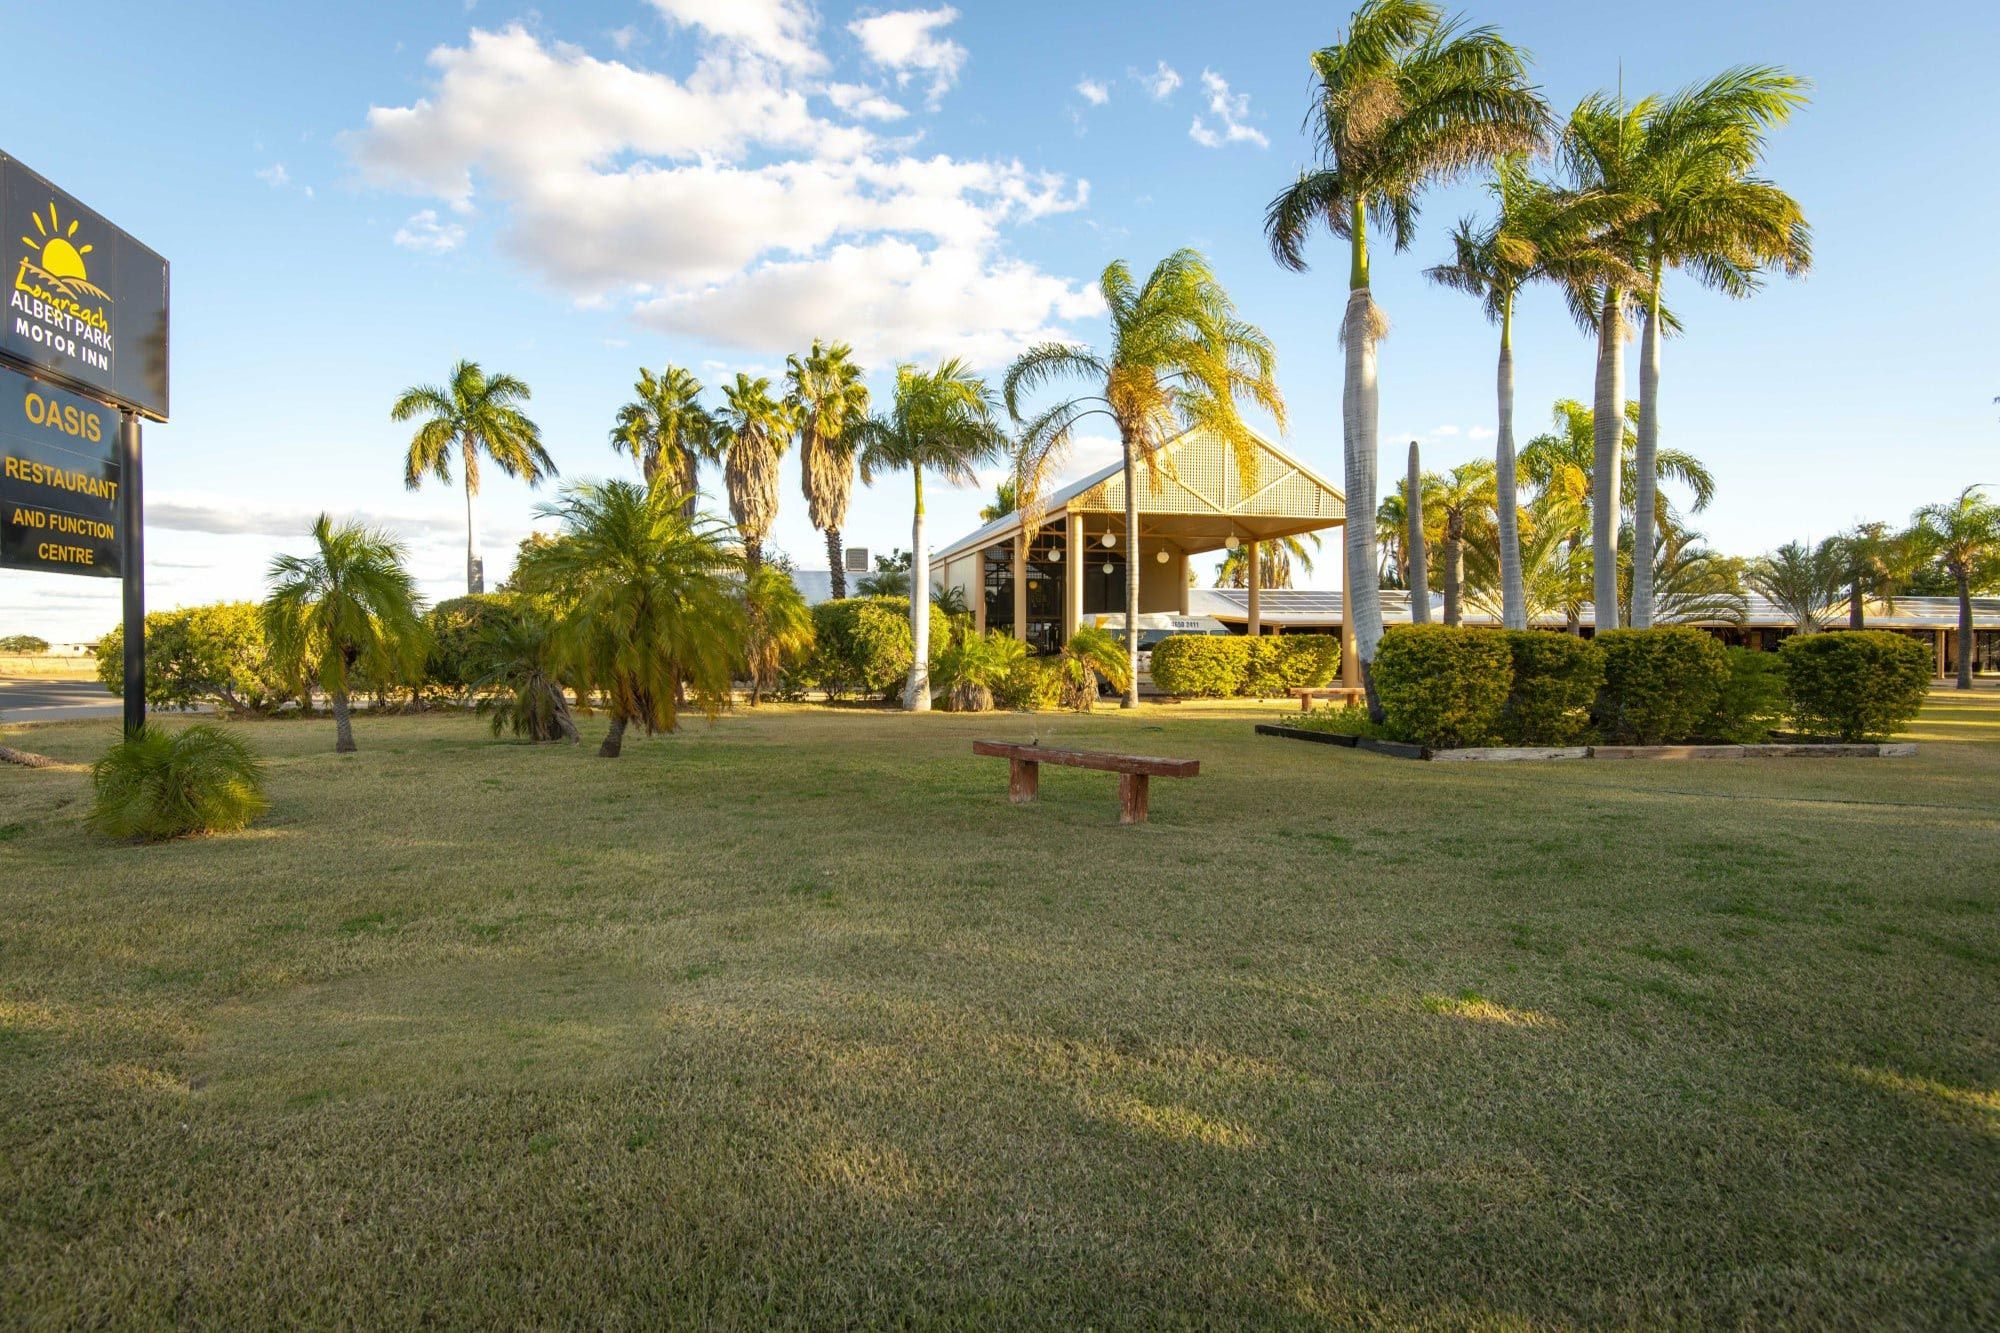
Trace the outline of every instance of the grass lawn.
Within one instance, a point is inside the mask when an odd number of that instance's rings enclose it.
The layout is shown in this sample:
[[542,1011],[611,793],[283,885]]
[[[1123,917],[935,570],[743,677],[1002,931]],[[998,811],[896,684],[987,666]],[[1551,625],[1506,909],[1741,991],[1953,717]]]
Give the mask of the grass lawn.
[[[336,758],[330,722],[244,726],[271,763],[271,815],[250,834],[145,849],[105,843],[83,830],[84,771],[0,769],[0,1324],[711,1324],[1197,1325],[1382,1321],[1439,1326],[1629,1322],[1974,1325],[2000,1320],[2000,693],[1934,695],[1916,760],[1433,766],[1251,734],[1289,708],[1191,705],[1072,717],[904,715],[777,706],[629,746],[623,759],[493,742],[469,719],[359,719],[360,754]],[[1038,805],[1008,806],[1005,763],[969,755],[982,734],[1198,757],[1199,779],[1154,782],[1152,823],[1120,830],[1111,776],[1045,768]],[[102,750],[112,722],[17,730],[10,742],[82,762]]]

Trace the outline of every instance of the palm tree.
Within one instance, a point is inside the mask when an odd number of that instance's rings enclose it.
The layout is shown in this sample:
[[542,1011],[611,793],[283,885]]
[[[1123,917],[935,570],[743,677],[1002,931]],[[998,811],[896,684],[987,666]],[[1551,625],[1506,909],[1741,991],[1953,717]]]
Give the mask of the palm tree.
[[1499,160],[1489,189],[1497,205],[1495,220],[1481,227],[1465,219],[1452,234],[1453,261],[1427,270],[1432,281],[1475,297],[1500,331],[1497,376],[1498,420],[1495,459],[1498,563],[1502,596],[1501,622],[1508,629],[1526,629],[1528,621],[1522,580],[1518,512],[1517,461],[1514,440],[1514,380],[1512,324],[1516,298],[1529,282],[1546,277],[1573,291],[1630,273],[1623,257],[1600,240],[1605,228],[1625,220],[1631,210],[1625,202],[1596,190],[1565,191],[1532,178],[1525,154],[1511,154]]
[[1432,501],[1441,512],[1443,571],[1444,624],[1455,627],[1462,623],[1465,586],[1465,552],[1468,538],[1476,542],[1489,541],[1495,524],[1496,464],[1481,459],[1461,464],[1437,480]]
[[734,384],[724,388],[725,407],[720,415],[720,431],[725,453],[725,481],[731,513],[744,547],[746,564],[753,569],[763,562],[762,546],[775,520],[778,503],[779,464],[797,424],[792,408],[771,396],[771,380],[738,372]]
[[627,726],[636,722],[650,734],[677,729],[679,696],[684,690],[712,717],[728,699],[731,678],[746,637],[745,615],[734,585],[742,564],[731,550],[726,527],[712,518],[687,516],[682,493],[667,484],[644,488],[626,480],[567,486],[555,501],[539,505],[536,514],[562,523],[558,536],[523,553],[514,581],[527,596],[559,598],[563,613],[557,634],[562,656],[582,690],[602,691],[608,701],[611,725],[598,754],[617,758]]
[[[1260,586],[1265,589],[1286,589],[1294,586],[1294,570],[1309,577],[1314,569],[1313,553],[1319,549],[1321,540],[1317,534],[1304,534],[1311,543],[1310,551],[1298,535],[1263,539],[1258,543]],[[1243,543],[1227,551],[1219,567],[1214,586],[1220,588],[1247,588],[1248,582],[1250,544]]]
[[[1747,600],[1744,594],[1747,563],[1739,558],[1723,555],[1701,545],[1702,535],[1682,527],[1661,527],[1655,533],[1655,624],[1741,624],[1747,617]],[[1633,561],[1627,560],[1620,576],[1622,596],[1630,597],[1633,578]]]
[[913,656],[903,701],[905,710],[928,711],[931,703],[928,671],[930,594],[929,556],[924,527],[925,515],[923,484],[926,468],[952,485],[976,485],[976,467],[999,457],[1007,442],[996,420],[997,405],[984,380],[955,358],[927,372],[910,365],[899,366],[891,411],[873,417],[855,427],[862,481],[872,485],[875,475],[906,469],[912,474],[914,494],[909,592]]
[[1080,625],[1066,641],[1057,661],[1061,699],[1064,706],[1079,711],[1092,711],[1099,692],[1098,681],[1100,677],[1114,690],[1123,693],[1129,692],[1133,685],[1129,655],[1114,636],[1102,628]]
[[261,609],[273,666],[299,691],[315,680],[329,697],[336,726],[336,753],[356,750],[351,721],[350,688],[354,675],[383,682],[417,673],[425,659],[427,644],[415,582],[405,567],[406,546],[388,533],[356,523],[337,525],[323,512],[311,529],[316,552],[308,556],[278,555],[270,564],[267,577],[272,587]]
[[421,421],[406,458],[406,488],[418,490],[427,473],[449,485],[452,453],[458,454],[466,500],[467,524],[467,593],[474,594],[484,591],[483,564],[478,553],[475,500],[480,488],[479,454],[483,451],[508,477],[524,477],[532,488],[558,471],[541,443],[539,428],[518,407],[532,396],[526,383],[508,374],[486,375],[475,361],[463,360],[455,365],[445,386],[415,386],[404,391],[390,409],[393,421]]
[[801,480],[813,526],[826,535],[833,598],[840,599],[847,595],[841,531],[844,525],[854,477],[854,445],[850,428],[866,418],[870,396],[847,343],[824,344],[816,338],[806,357],[787,357],[788,404],[797,420],[801,442]]
[[1410,619],[1413,624],[1427,624],[1430,620],[1429,574],[1430,550],[1426,498],[1436,478],[1426,476],[1421,470],[1418,441],[1410,442],[1405,482],[1402,492],[1405,519],[1404,554],[1405,579],[1409,594]]
[[699,466],[721,462],[719,427],[713,416],[699,401],[704,386],[685,368],[667,365],[657,377],[641,367],[632,400],[620,409],[609,439],[614,449],[628,454],[639,464],[647,486],[659,484],[662,478],[682,495],[688,517],[694,517],[700,502]]
[[[1016,472],[1026,531],[1038,517],[1040,488],[1067,456],[1077,423],[1095,415],[1111,418],[1119,434],[1123,464],[1126,552],[1126,707],[1137,707],[1140,556],[1137,493],[1140,467],[1158,485],[1161,446],[1180,432],[1201,428],[1230,447],[1247,482],[1255,480],[1259,451],[1255,435],[1241,417],[1237,395],[1246,395],[1284,426],[1286,409],[1275,379],[1275,349],[1261,330],[1242,320],[1203,256],[1184,248],[1163,259],[1139,286],[1122,260],[1106,265],[1099,284],[1111,320],[1111,344],[1105,355],[1077,345],[1047,343],[1028,349],[1008,369],[1003,386],[1008,412],[1022,425]],[[1056,403],[1024,422],[1021,411],[1023,396],[1060,380],[1083,380],[1092,391]]]
[[1840,537],[1840,548],[1849,600],[1849,628],[1856,631],[1865,628],[1865,601],[1871,597],[1879,600],[1886,611],[1893,612],[1895,592],[1909,571],[1912,544],[1906,534],[1894,533],[1885,522],[1869,522],[1858,525]]
[[[1424,565],[1424,582],[1428,588],[1429,559],[1441,534],[1436,524],[1437,512],[1424,502],[1436,483],[1435,474],[1424,474],[1419,480],[1415,505],[1411,503],[1412,488],[1407,477],[1400,479],[1379,504],[1376,511],[1377,545],[1379,565],[1378,578],[1385,586],[1411,589],[1415,579],[1412,556],[1420,549]],[[1413,549],[1411,519],[1413,509],[1421,515],[1420,541]]]
[[1828,611],[1844,596],[1846,570],[1840,538],[1828,538],[1816,544],[1792,541],[1750,562],[1744,574],[1749,587],[1783,611],[1802,635],[1824,630]]
[[980,508],[979,515],[982,523],[990,523],[1018,510],[1018,488],[1014,477],[1005,477],[996,483],[992,500]]
[[[1631,229],[1644,281],[1634,538],[1637,551],[1652,552],[1652,459],[1657,450],[1663,279],[1670,268],[1687,271],[1704,285],[1740,299],[1760,288],[1764,270],[1775,267],[1795,277],[1811,265],[1810,232],[1798,203],[1770,182],[1750,174],[1762,158],[1765,130],[1785,122],[1804,98],[1806,81],[1772,67],[1737,67],[1654,106],[1645,118],[1639,158],[1644,168],[1634,193],[1644,208]],[[1653,623],[1653,571],[1643,559],[1633,568],[1632,623],[1641,629]]]
[[494,737],[507,730],[538,745],[564,739],[576,744],[580,739],[566,696],[562,675],[562,645],[556,621],[531,604],[522,606],[517,614],[488,616],[478,631],[470,654],[481,665],[472,687],[480,696],[475,712],[489,717]]
[[809,609],[788,572],[765,563],[747,571],[743,588],[746,622],[751,631],[745,645],[747,671],[751,683],[750,706],[757,707],[763,691],[776,685],[785,660],[799,661],[814,643],[814,627]]
[[[1313,54],[1316,102],[1308,117],[1319,160],[1268,205],[1265,231],[1276,260],[1292,270],[1304,270],[1304,241],[1319,222],[1350,245],[1349,295],[1341,332],[1346,351],[1343,414],[1344,480],[1349,511],[1370,515],[1376,507],[1377,420],[1376,345],[1387,325],[1371,294],[1367,234],[1370,224],[1385,230],[1399,252],[1413,240],[1420,198],[1426,188],[1542,142],[1547,108],[1527,82],[1524,55],[1488,27],[1463,28],[1426,0],[1363,0],[1339,41]],[[1346,567],[1351,573],[1355,641],[1373,716],[1381,720],[1369,670],[1382,629],[1371,524],[1346,524]]]
[[1972,667],[1975,644],[1970,596],[1974,586],[1986,586],[2000,576],[2000,506],[1985,498],[1983,486],[1968,486],[1955,500],[1923,507],[1915,514],[1912,534],[1916,548],[1928,559],[1941,563],[1955,584],[1959,603],[1957,638],[1957,686],[1961,689],[1972,689]]

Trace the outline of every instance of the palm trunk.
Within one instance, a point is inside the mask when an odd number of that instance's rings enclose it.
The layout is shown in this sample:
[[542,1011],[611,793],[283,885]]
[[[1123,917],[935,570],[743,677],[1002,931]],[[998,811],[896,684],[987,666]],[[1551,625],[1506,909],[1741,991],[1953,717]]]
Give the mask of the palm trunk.
[[1430,610],[1428,586],[1428,551],[1424,531],[1424,517],[1421,490],[1421,474],[1418,442],[1412,441],[1409,448],[1406,487],[1406,584],[1409,591],[1410,618],[1413,625],[1430,623]]
[[846,575],[844,567],[844,551],[840,529],[836,527],[828,527],[825,532],[829,563],[831,596],[835,599],[845,599],[847,595]]
[[1128,686],[1121,708],[1137,708],[1139,701],[1139,632],[1138,628],[1140,571],[1139,558],[1136,461],[1131,435],[1121,428],[1124,462],[1126,544],[1126,591],[1125,630],[1128,677]]
[[1861,585],[1858,581],[1850,585],[1849,602],[1849,630],[1859,631],[1865,628],[1864,593]]
[[910,579],[910,587],[913,658],[905,690],[904,709],[915,712],[930,711],[931,703],[928,669],[929,635],[929,560],[925,540],[925,521],[921,466],[912,468],[915,498],[913,516]]
[[1623,420],[1623,328],[1621,296],[1617,288],[1608,286],[1603,294],[1594,395],[1594,437],[1592,527],[1594,625],[1598,632],[1618,627],[1617,545],[1619,533]]
[[683,493],[682,510],[685,517],[692,519],[698,517],[700,502],[699,479],[699,460],[691,450],[683,450],[680,461],[678,482]]
[[1640,409],[1635,456],[1634,535],[1632,558],[1632,592],[1631,623],[1634,628],[1652,627],[1655,571],[1655,507],[1657,503],[1658,396],[1660,365],[1660,276],[1656,259],[1652,286],[1648,296],[1642,342],[1640,372]]
[[1498,419],[1496,451],[1497,511],[1504,628],[1511,630],[1526,630],[1527,622],[1519,540],[1516,463],[1513,434],[1514,374],[1511,334],[1512,296],[1503,303],[1500,347],[1497,374]]
[[351,753],[357,750],[352,728],[350,700],[346,688],[328,691],[336,729],[336,753]]
[[1966,690],[1973,689],[1973,659],[1974,631],[1969,589],[1969,572],[1956,573],[1959,607],[1957,636],[1958,640],[1957,689]]
[[605,738],[600,747],[599,757],[616,758],[620,756],[622,749],[622,740],[628,721],[622,713],[614,712]]
[[467,591],[469,595],[483,593],[483,570],[478,554],[475,498],[473,477],[469,467],[464,475],[467,521]]
[[1462,517],[1448,514],[1444,550],[1444,600],[1443,617],[1445,626],[1458,627],[1462,622],[1463,540]]
[[1347,513],[1361,518],[1346,523],[1346,556],[1354,572],[1352,616],[1357,657],[1372,719],[1379,723],[1383,716],[1372,678],[1372,664],[1382,633],[1374,516],[1377,507],[1378,407],[1376,343],[1381,333],[1380,318],[1368,285],[1365,200],[1357,198],[1352,208],[1350,292],[1344,318],[1343,462]]

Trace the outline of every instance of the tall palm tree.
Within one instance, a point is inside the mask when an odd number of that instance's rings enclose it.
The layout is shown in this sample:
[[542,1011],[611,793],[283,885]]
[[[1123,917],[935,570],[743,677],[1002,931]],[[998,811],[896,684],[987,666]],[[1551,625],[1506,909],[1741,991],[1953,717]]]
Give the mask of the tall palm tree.
[[869,397],[861,369],[852,361],[852,349],[847,343],[824,344],[816,338],[806,357],[787,357],[787,404],[792,410],[800,433],[802,486],[813,526],[825,533],[833,598],[847,597],[841,530],[844,525],[854,478],[854,445],[851,428],[867,417]]
[[642,367],[634,387],[634,398],[620,409],[609,439],[614,449],[628,454],[639,464],[647,486],[660,484],[662,478],[681,495],[689,518],[697,513],[700,501],[699,466],[721,462],[720,436],[717,421],[699,399],[704,386],[685,368],[668,365],[656,376]]
[[427,643],[415,581],[405,567],[406,546],[388,533],[356,523],[337,525],[323,512],[311,529],[315,550],[310,556],[279,555],[272,560],[267,576],[272,588],[261,609],[273,664],[296,690],[315,680],[329,697],[336,726],[336,753],[355,751],[349,692],[355,675],[384,682],[415,674],[425,661]]
[[779,464],[798,422],[790,406],[772,397],[770,379],[738,372],[734,383],[724,388],[725,406],[720,415],[720,429],[725,455],[725,480],[730,510],[744,546],[746,564],[753,569],[763,562],[763,544],[775,520],[778,504]]
[[1444,619],[1447,626],[1462,625],[1465,584],[1465,556],[1467,541],[1491,542],[1490,528],[1497,526],[1494,511],[1497,493],[1495,463],[1480,459],[1458,465],[1438,479],[1431,502],[1441,511]]
[[[1580,546],[1596,494],[1595,411],[1575,400],[1565,399],[1555,403],[1552,414],[1554,430],[1533,437],[1519,453],[1520,472],[1539,493],[1560,492],[1577,502],[1578,527],[1569,539]],[[1671,523],[1671,506],[1656,482],[1665,479],[1687,488],[1690,512],[1704,511],[1716,492],[1713,475],[1701,461],[1685,451],[1664,448],[1655,453],[1653,499],[1654,526],[1661,529]],[[1621,527],[1629,520],[1629,506],[1636,493],[1638,403],[1627,399],[1618,449],[1619,494],[1628,506],[1620,515]]]
[[[1304,534],[1304,540],[1299,536],[1261,539],[1257,544],[1260,587],[1266,589],[1288,589],[1294,587],[1295,573],[1311,576],[1314,568],[1313,554],[1319,550],[1322,541],[1317,534]],[[1218,568],[1214,586],[1218,588],[1247,588],[1248,582],[1250,544],[1241,543],[1227,552]]]
[[677,729],[679,697],[684,691],[711,717],[727,701],[734,666],[743,653],[747,629],[735,585],[742,568],[730,545],[726,526],[711,518],[687,516],[681,492],[667,485],[645,487],[618,480],[575,484],[536,509],[539,516],[560,521],[558,536],[523,552],[514,581],[529,597],[547,597],[562,607],[558,634],[567,674],[583,689],[603,692],[608,702],[611,724],[598,754],[617,758],[627,726],[636,723],[650,734]]
[[[1008,412],[1022,425],[1016,476],[1027,530],[1037,517],[1041,484],[1067,457],[1077,423],[1094,416],[1108,417],[1119,431],[1125,499],[1127,666],[1124,707],[1137,707],[1140,558],[1137,495],[1140,468],[1158,485],[1161,446],[1180,432],[1201,428],[1229,445],[1246,480],[1255,479],[1259,453],[1255,435],[1241,417],[1238,396],[1245,395],[1271,414],[1283,430],[1286,409],[1275,379],[1275,352],[1264,332],[1243,320],[1202,255],[1184,248],[1163,259],[1140,285],[1122,260],[1106,265],[1099,284],[1111,320],[1111,343],[1106,354],[1071,344],[1041,344],[1022,354],[1006,372],[1004,390]],[[1024,421],[1021,411],[1025,395],[1062,380],[1081,380],[1092,390],[1057,403]]]
[[[1773,67],[1738,67],[1662,101],[1646,115],[1639,157],[1643,169],[1634,193],[1644,209],[1630,227],[1644,280],[1634,537],[1636,551],[1652,552],[1652,459],[1657,450],[1663,280],[1670,268],[1689,272],[1704,285],[1739,299],[1755,293],[1770,267],[1797,277],[1811,265],[1810,231],[1798,202],[1770,182],[1751,174],[1762,158],[1766,130],[1783,123],[1805,99],[1806,81]],[[1653,622],[1653,570],[1641,559],[1633,569],[1632,624],[1644,628]]]
[[[1412,556],[1419,553],[1424,563],[1424,584],[1428,587],[1430,557],[1442,535],[1436,523],[1437,511],[1424,502],[1437,482],[1434,474],[1423,474],[1418,481],[1416,504],[1411,503],[1412,489],[1408,478],[1399,479],[1378,505],[1376,515],[1379,578],[1387,581],[1387,586],[1412,589],[1416,580]],[[1413,546],[1411,524],[1412,509],[1421,515],[1420,542]]]
[[1789,617],[1800,635],[1825,630],[1828,613],[1844,596],[1845,565],[1839,538],[1827,538],[1816,544],[1793,541],[1749,562],[1744,579],[1751,589],[1774,604]]
[[1430,550],[1426,498],[1435,479],[1422,473],[1418,441],[1411,441],[1403,490],[1405,529],[1405,578],[1409,593],[1410,620],[1414,624],[1427,624],[1430,620],[1429,574]]
[[1972,689],[1972,668],[1975,643],[1970,596],[1973,588],[1987,586],[2000,579],[2000,506],[1984,496],[1984,486],[1968,486],[1955,500],[1926,506],[1915,513],[1912,531],[1915,546],[1926,558],[1941,563],[1955,584],[1959,603],[1957,635],[1957,686],[1961,689]]
[[467,524],[467,593],[474,594],[484,591],[483,564],[478,552],[475,500],[480,488],[479,454],[483,453],[508,476],[525,478],[532,488],[558,471],[541,443],[539,428],[519,408],[532,394],[525,382],[509,374],[487,375],[475,361],[463,360],[456,364],[444,386],[417,385],[404,391],[390,409],[393,421],[421,421],[406,457],[406,488],[416,491],[427,473],[449,485],[452,454],[457,452],[466,500]]
[[929,556],[925,532],[924,475],[926,470],[956,486],[976,485],[976,468],[1000,456],[1008,442],[996,419],[997,404],[985,381],[955,358],[927,372],[909,364],[899,367],[891,409],[856,425],[861,477],[866,485],[888,471],[909,470],[914,493],[909,594],[913,656],[903,701],[905,710],[928,711],[931,704],[928,668],[930,595]]
[[1551,278],[1571,290],[1598,285],[1614,277],[1622,279],[1632,271],[1617,250],[1603,243],[1604,230],[1628,219],[1630,204],[1597,190],[1565,191],[1535,179],[1528,170],[1526,154],[1509,154],[1497,163],[1489,190],[1497,205],[1494,220],[1482,226],[1463,219],[1452,235],[1453,261],[1427,270],[1432,281],[1478,298],[1487,317],[1499,326],[1497,383],[1498,419],[1495,459],[1498,563],[1502,596],[1501,622],[1508,629],[1525,629],[1528,623],[1521,569],[1517,464],[1514,436],[1514,373],[1512,327],[1516,299],[1529,281]]
[[[1319,161],[1272,201],[1266,212],[1266,234],[1275,258],[1288,269],[1303,270],[1305,240],[1319,222],[1350,245],[1349,295],[1341,332],[1346,351],[1343,414],[1344,477],[1349,511],[1369,516],[1376,507],[1377,420],[1376,345],[1387,325],[1371,294],[1367,235],[1370,224],[1387,232],[1399,252],[1412,241],[1424,189],[1543,142],[1547,109],[1527,81],[1525,56],[1490,27],[1464,28],[1426,0],[1363,0],[1338,42],[1314,53],[1315,103],[1307,118]],[[1346,568],[1351,571],[1355,641],[1372,713],[1379,717],[1370,668],[1382,630],[1372,525],[1361,521],[1346,526]]]

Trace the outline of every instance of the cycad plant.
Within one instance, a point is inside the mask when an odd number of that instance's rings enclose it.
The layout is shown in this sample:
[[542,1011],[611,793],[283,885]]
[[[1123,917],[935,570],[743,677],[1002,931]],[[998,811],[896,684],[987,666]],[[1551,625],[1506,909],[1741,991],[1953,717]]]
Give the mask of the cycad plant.
[[97,831],[113,838],[152,841],[241,830],[266,810],[262,764],[236,734],[211,724],[196,724],[175,731],[155,725],[143,726],[114,745],[92,768],[94,799],[88,823]]
[[1845,595],[1845,567],[1839,538],[1829,538],[1816,543],[1793,541],[1749,562],[1744,578],[1750,588],[1784,612],[1801,635],[1824,630],[1828,613]]
[[556,622],[534,605],[517,607],[515,614],[487,617],[476,636],[469,655],[479,664],[473,687],[477,699],[476,712],[488,718],[495,737],[507,732],[536,744],[565,740],[575,743],[581,740],[567,700],[562,676],[561,645]]
[[738,372],[734,383],[724,388],[725,406],[720,415],[720,430],[725,459],[725,482],[730,510],[744,549],[746,564],[752,569],[762,563],[764,543],[774,523],[778,506],[779,464],[797,425],[793,409],[771,395],[771,380]]
[[787,401],[797,424],[801,449],[801,482],[813,526],[825,534],[833,598],[840,599],[847,596],[842,535],[855,474],[854,427],[867,418],[869,397],[862,370],[853,361],[851,347],[845,343],[824,344],[816,338],[806,357],[787,357]]
[[406,456],[406,487],[417,490],[427,474],[449,485],[452,456],[457,453],[466,501],[467,525],[467,593],[474,594],[484,591],[483,566],[478,550],[475,501],[480,489],[479,455],[483,452],[506,476],[526,478],[531,487],[558,473],[541,442],[539,429],[519,407],[532,396],[525,382],[509,374],[487,375],[477,363],[464,359],[455,365],[444,386],[413,386],[398,397],[391,410],[392,420],[421,422]]
[[997,631],[980,634],[968,631],[955,637],[939,655],[934,685],[941,691],[945,708],[950,711],[986,711],[993,707],[993,688],[1005,680],[1027,658],[1027,645],[1012,635]]
[[349,692],[356,677],[381,684],[412,677],[422,668],[428,644],[415,582],[405,567],[406,546],[386,533],[355,523],[337,525],[323,513],[312,528],[315,551],[307,556],[279,555],[268,568],[271,590],[261,609],[273,665],[293,689],[302,691],[313,681],[328,694],[336,726],[336,753],[355,751]]
[[[1377,505],[1378,400],[1376,349],[1387,322],[1370,295],[1369,227],[1385,231],[1398,252],[1410,246],[1423,191],[1513,153],[1532,151],[1542,143],[1548,112],[1527,78],[1525,55],[1488,27],[1464,28],[1427,0],[1365,0],[1337,42],[1314,53],[1315,100],[1307,121],[1319,160],[1269,204],[1265,229],[1274,257],[1287,268],[1303,270],[1305,241],[1319,224],[1349,244],[1349,292],[1341,335],[1345,350],[1343,441],[1345,489],[1350,512],[1371,515]],[[1382,631],[1372,524],[1360,522],[1346,525],[1346,557],[1354,606],[1349,610],[1372,717],[1381,721],[1370,669]]]
[[1129,673],[1133,670],[1128,651],[1110,632],[1095,626],[1079,626],[1065,643],[1057,662],[1061,699],[1064,706],[1077,711],[1091,711],[1098,697],[1100,677],[1114,692],[1136,696],[1136,681]]
[[703,386],[689,370],[668,364],[657,377],[643,367],[634,386],[634,398],[621,408],[609,436],[613,448],[632,457],[639,465],[647,486],[664,484],[679,491],[689,518],[694,516],[700,503],[700,465],[721,462],[721,441],[717,422],[700,400]]
[[[1243,320],[1202,254],[1185,248],[1165,258],[1139,285],[1123,261],[1113,261],[1101,274],[1099,286],[1111,319],[1111,344],[1104,354],[1076,345],[1048,343],[1028,349],[1008,369],[1003,388],[1009,412],[1021,425],[1015,473],[1025,535],[1038,525],[1045,483],[1066,461],[1077,424],[1092,417],[1108,417],[1118,431],[1122,451],[1126,550],[1126,707],[1137,706],[1138,613],[1141,560],[1137,505],[1140,470],[1158,486],[1161,448],[1174,435],[1199,428],[1230,447],[1247,484],[1254,485],[1259,453],[1255,436],[1240,414],[1239,397],[1247,397],[1285,426],[1285,407],[1275,379],[1275,350],[1264,332]],[[1026,397],[1062,381],[1081,381],[1089,390],[1023,418]]]

